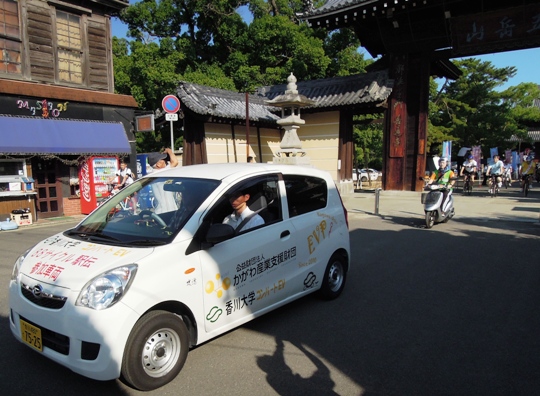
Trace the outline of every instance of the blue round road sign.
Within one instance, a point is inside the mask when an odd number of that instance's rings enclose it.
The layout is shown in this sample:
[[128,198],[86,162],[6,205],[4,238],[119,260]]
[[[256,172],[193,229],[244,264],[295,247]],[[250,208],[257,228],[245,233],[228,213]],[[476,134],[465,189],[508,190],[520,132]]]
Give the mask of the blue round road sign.
[[165,112],[170,113],[177,113],[180,109],[180,102],[178,98],[174,95],[168,95],[163,98],[162,102],[162,106]]

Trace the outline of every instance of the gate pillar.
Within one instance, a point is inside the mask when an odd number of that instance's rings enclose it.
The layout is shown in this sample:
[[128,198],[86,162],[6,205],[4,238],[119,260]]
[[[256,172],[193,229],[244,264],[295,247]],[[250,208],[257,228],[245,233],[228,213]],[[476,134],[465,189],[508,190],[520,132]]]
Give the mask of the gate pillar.
[[386,112],[384,124],[383,152],[383,189],[388,190],[421,191],[424,185],[418,178],[425,176],[426,162],[426,144],[428,116],[430,62],[429,54],[402,54],[390,56],[390,77],[394,79],[394,86]]

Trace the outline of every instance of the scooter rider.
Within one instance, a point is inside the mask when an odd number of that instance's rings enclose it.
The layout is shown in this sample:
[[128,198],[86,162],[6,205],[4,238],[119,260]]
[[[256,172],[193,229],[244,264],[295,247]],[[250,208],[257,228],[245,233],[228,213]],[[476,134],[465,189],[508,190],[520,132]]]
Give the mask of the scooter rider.
[[441,157],[439,161],[439,168],[432,173],[428,182],[428,185],[435,183],[441,186],[445,186],[447,188],[443,192],[443,197],[442,208],[446,203],[447,197],[455,182],[454,178],[455,176],[453,170],[447,167],[448,161],[445,157]]

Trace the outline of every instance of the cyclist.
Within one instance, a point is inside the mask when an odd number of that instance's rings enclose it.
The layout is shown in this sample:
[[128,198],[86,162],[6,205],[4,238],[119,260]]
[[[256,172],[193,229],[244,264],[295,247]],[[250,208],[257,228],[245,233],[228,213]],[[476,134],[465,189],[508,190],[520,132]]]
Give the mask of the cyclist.
[[502,187],[502,176],[504,172],[504,164],[500,159],[498,155],[493,156],[493,165],[489,166],[486,174],[488,177],[492,175],[492,179],[497,179],[492,181],[496,183],[499,188]]
[[505,166],[505,172],[509,174],[511,180],[512,176],[513,168],[512,164],[511,159],[507,159],[509,160],[505,161],[504,168]]
[[442,206],[444,207],[445,203],[449,193],[453,187],[455,181],[454,180],[455,175],[451,168],[447,167],[448,161],[445,157],[441,157],[439,161],[439,168],[433,172],[427,184],[430,185],[434,183],[438,184],[440,186],[444,186],[447,188],[443,192],[443,201]]
[[115,176],[120,178],[120,184],[119,188],[121,189],[133,183],[134,179],[134,175],[133,173],[124,160],[122,160],[120,165],[120,169],[116,171]]
[[474,177],[478,169],[477,164],[477,162],[476,162],[471,154],[469,154],[464,162],[460,172],[460,176],[464,175],[470,177],[474,183]]
[[521,186],[523,189],[524,183],[528,181],[529,185],[529,189],[531,188],[532,184],[532,175],[533,177],[535,171],[536,165],[532,156],[533,155],[528,155],[524,160],[522,163],[521,168],[522,179]]

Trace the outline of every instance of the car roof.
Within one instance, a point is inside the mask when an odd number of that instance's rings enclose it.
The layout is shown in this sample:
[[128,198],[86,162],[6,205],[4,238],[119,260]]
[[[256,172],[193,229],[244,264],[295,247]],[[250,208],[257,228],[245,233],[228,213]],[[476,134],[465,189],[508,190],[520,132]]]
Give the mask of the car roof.
[[203,164],[184,166],[180,166],[148,174],[144,177],[184,177],[223,180],[230,177],[234,179],[245,176],[272,173],[277,173],[297,175],[308,175],[317,176],[328,180],[330,176],[328,172],[320,170],[310,166],[294,165],[266,164],[254,163],[222,163],[218,164]]

